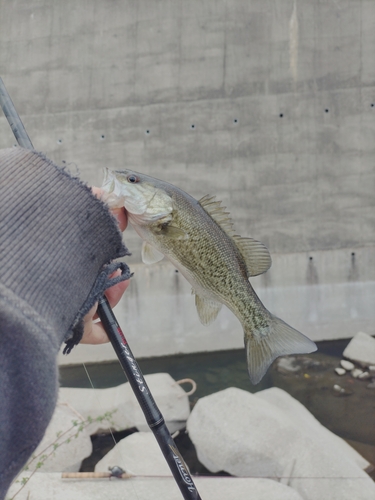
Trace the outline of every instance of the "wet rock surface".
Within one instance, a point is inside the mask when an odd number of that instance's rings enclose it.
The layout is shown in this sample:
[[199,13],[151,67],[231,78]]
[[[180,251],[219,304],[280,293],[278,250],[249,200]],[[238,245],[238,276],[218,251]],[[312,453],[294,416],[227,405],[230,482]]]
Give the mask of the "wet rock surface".
[[139,476],[153,476],[169,476],[171,473],[167,463],[164,458],[156,440],[153,434],[149,432],[136,432],[117,443],[115,447],[98,462],[95,467],[95,472],[106,472],[110,466],[117,465],[127,472]]
[[[375,428],[374,424],[375,404],[375,371],[369,370],[373,377],[368,380],[354,379],[348,374],[340,376],[335,373],[335,368],[341,366],[340,362],[343,358],[343,353],[350,339],[318,342],[318,351],[312,354],[293,356],[301,368],[297,373],[280,373],[277,368],[278,360],[275,361],[261,382],[256,387],[251,384],[248,377],[245,356],[243,349],[143,359],[137,360],[144,374],[159,372],[168,372],[176,381],[189,376],[197,382],[197,392],[189,398],[192,406],[202,397],[229,387],[236,387],[252,392],[257,392],[270,387],[278,387],[283,389],[300,402],[318,419],[320,423],[336,434],[348,441],[366,457],[369,462],[375,464]],[[90,377],[95,388],[103,388],[121,384],[125,381],[125,376],[118,362],[88,366]],[[61,385],[68,387],[91,387],[83,366],[60,368]],[[199,472],[204,472],[205,468],[194,459],[194,451],[191,444],[182,444],[192,456],[191,467]],[[335,384],[340,385],[351,396],[342,396],[332,389]]]
[[335,367],[335,372],[339,375],[341,376],[342,375],[346,374],[346,370],[343,368],[337,367],[336,369]]
[[92,445],[89,432],[85,426],[84,419],[76,410],[69,405],[62,403],[58,403],[52,418],[41,442],[33,454],[34,460],[31,458],[28,465],[31,470],[37,467],[46,472],[64,471],[73,472],[79,471],[81,466],[82,461],[92,453]]
[[341,359],[340,364],[344,370],[345,369],[346,371],[350,371],[354,369],[355,367],[355,365],[351,362],[347,360],[342,360]]
[[[277,368],[278,360],[276,360],[270,373],[273,385],[282,388],[303,404],[323,425],[345,439],[350,441],[352,445],[363,453],[369,462],[375,464],[375,429],[373,416],[375,412],[375,375],[370,370],[365,370],[362,365],[342,359],[348,341],[340,342],[326,342],[320,344],[318,352],[310,355],[294,356],[294,364],[298,364],[303,368],[306,358],[319,363],[319,367],[312,368],[307,366],[296,373],[280,373]],[[341,376],[334,371],[338,366],[346,370]],[[368,371],[370,377],[359,378],[359,375]],[[352,370],[359,370],[357,378],[353,378]],[[365,452],[361,444],[367,444]]]
[[279,372],[284,374],[295,373],[299,372],[302,368],[302,367],[298,362],[296,358],[296,357],[291,356],[289,357],[283,357],[279,359],[277,365],[277,369]]
[[[318,419],[320,423],[346,440],[370,462],[375,464],[375,432],[373,417],[375,410],[375,385],[372,378],[367,380],[353,379],[349,372],[339,377],[334,369],[341,366],[342,354],[349,340],[322,342],[318,344],[318,351],[309,355],[293,356],[292,366],[298,366],[299,370],[280,373],[277,359],[259,385],[253,386],[249,383],[243,350],[224,351],[138,360],[144,374],[167,370],[175,380],[187,377],[193,378],[199,384],[196,393],[189,398],[192,406],[203,396],[234,386],[252,392],[264,390],[272,386],[282,388],[299,401]],[[118,363],[90,366],[90,375],[95,387],[106,387],[122,383],[124,376]],[[192,473],[205,475],[210,473],[197,459],[196,452],[187,434],[182,431],[175,440]],[[62,369],[62,380],[64,384],[89,386],[89,383],[82,367],[71,367]],[[97,453],[84,462],[81,470],[94,471],[95,463],[104,456],[100,449],[100,441],[105,442],[108,449],[114,446],[112,436],[95,436],[93,443]],[[343,388],[346,394],[340,394],[332,388],[336,384]],[[120,432],[114,435],[116,440],[124,437]],[[375,378],[375,372],[369,369],[370,376]],[[216,474],[226,475],[222,470]]]
[[[128,382],[114,387],[100,389],[86,388],[60,388],[59,395],[59,400],[70,405],[85,418],[90,417],[93,421],[88,428],[93,434],[110,429],[118,431],[135,427],[139,430],[150,430],[140,407]],[[170,432],[173,432],[184,427],[190,411],[189,402],[187,394],[168,373],[149,374],[145,379],[163,415]],[[108,415],[104,420],[97,419],[102,415]]]
[[344,351],[343,356],[353,361],[361,364],[365,366],[374,365],[375,363],[375,339],[371,336],[366,333],[362,332],[358,332],[349,343]]
[[282,478],[306,500],[321,500],[329,492],[329,499],[368,500],[375,494],[375,484],[362,469],[370,465],[345,442],[326,429],[299,403],[284,391],[274,388],[253,395],[233,387],[201,399],[194,408],[188,420],[187,430],[196,447],[199,459],[210,470],[214,472],[224,470],[235,476]]

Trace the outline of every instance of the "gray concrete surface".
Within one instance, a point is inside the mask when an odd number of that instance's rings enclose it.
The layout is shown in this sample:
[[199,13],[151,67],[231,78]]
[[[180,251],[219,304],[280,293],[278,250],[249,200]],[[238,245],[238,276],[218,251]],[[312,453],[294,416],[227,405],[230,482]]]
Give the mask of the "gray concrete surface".
[[[337,337],[344,328],[344,336],[352,335],[359,329],[373,333],[373,318],[369,303],[373,303],[375,228],[375,137],[375,3],[371,0],[352,0],[348,2],[305,0],[213,0],[184,2],[180,0],[101,2],[27,0],[12,2],[0,0],[0,73],[37,149],[91,183],[100,184],[102,166],[118,169],[127,167],[171,181],[197,198],[209,193],[217,195],[230,210],[239,233],[263,241],[270,249],[274,262],[273,269],[258,281],[272,304],[281,302],[277,297],[291,296],[282,317],[304,330],[315,316],[315,338],[324,338],[331,331]],[[168,281],[167,288],[150,289],[149,302],[159,300],[158,296],[172,295],[174,278],[161,266],[159,282]],[[139,263],[140,239],[130,230],[124,235],[133,255],[128,262]],[[15,142],[4,118],[0,116],[0,147],[7,147]],[[135,320],[127,315],[137,293],[131,290],[118,313],[127,325]],[[175,318],[179,337],[177,350],[188,350],[189,330],[183,331],[179,318]],[[168,314],[163,313],[150,335],[157,338]],[[282,287],[306,287],[292,293]],[[200,351],[210,343],[200,340]],[[134,281],[141,290],[149,285]],[[196,332],[201,328],[196,319],[193,327]],[[169,304],[181,299],[178,292]],[[138,335],[146,335],[139,324]],[[311,316],[312,301],[317,305]]]
[[[273,265],[268,273],[250,280],[256,291],[266,307],[273,313],[316,341],[329,339],[350,338],[360,330],[375,335],[375,280],[366,280],[366,274],[375,269],[372,249],[368,248],[355,252],[363,266],[353,263],[351,252],[346,249],[300,254],[274,254]],[[243,334],[241,325],[235,316],[224,306],[216,319],[210,326],[203,326],[199,320],[190,286],[180,273],[166,260],[154,265],[132,264],[134,276],[126,293],[114,311],[136,357],[149,357],[169,354],[243,348]],[[59,355],[59,363],[64,365],[85,362],[109,361],[117,359],[111,345],[94,346],[79,345],[67,356]],[[325,283],[327,276],[330,281]]]

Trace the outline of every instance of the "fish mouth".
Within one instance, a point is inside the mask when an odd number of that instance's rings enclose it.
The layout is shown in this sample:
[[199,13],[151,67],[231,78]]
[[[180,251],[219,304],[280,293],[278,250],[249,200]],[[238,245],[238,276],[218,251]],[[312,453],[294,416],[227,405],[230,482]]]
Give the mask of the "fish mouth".
[[104,172],[104,177],[101,188],[102,190],[101,200],[107,204],[111,208],[120,208],[124,206],[126,193],[124,197],[124,190],[120,191],[116,177],[113,171],[105,167]]
[[113,192],[115,188],[115,177],[112,171],[105,167],[104,170],[104,177],[101,188],[103,190],[107,193],[109,194]]

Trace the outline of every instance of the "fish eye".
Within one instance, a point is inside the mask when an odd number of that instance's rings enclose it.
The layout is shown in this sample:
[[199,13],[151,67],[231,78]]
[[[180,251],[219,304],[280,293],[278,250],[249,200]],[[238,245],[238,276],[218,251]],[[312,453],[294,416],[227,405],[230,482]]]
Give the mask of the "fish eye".
[[136,176],[132,174],[127,177],[128,182],[133,183],[135,183],[139,182],[139,178]]

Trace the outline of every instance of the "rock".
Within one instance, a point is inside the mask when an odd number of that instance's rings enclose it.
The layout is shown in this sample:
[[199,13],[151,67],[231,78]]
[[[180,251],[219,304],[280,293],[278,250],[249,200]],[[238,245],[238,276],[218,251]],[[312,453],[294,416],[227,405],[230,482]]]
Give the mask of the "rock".
[[351,391],[349,391],[341,387],[340,385],[336,384],[333,387],[333,389],[337,395],[344,396],[349,396],[353,394],[353,392]]
[[[360,497],[365,499],[367,493],[371,499],[372,492],[372,485],[367,480],[367,475],[363,472],[370,464],[353,448],[345,441],[326,428],[300,403],[286,392],[275,387],[257,393],[256,396],[266,400],[285,412],[290,418],[294,424],[295,428],[314,442],[314,446],[307,449],[303,447],[302,442],[297,442],[300,460],[296,460],[291,475],[295,477],[309,477],[309,469],[322,476],[315,481],[304,479],[291,479],[287,482],[291,487],[296,488],[304,498],[317,500],[328,496],[324,492],[325,486],[329,492],[329,499],[334,500],[355,498],[360,489],[355,486],[355,481],[350,476],[343,482],[349,490],[343,495],[336,478],[329,478],[330,474],[334,476],[335,472],[327,470],[327,476],[324,471],[324,467],[337,467],[336,473],[339,469],[342,474],[346,468],[348,475],[358,467],[366,485],[366,494],[359,493]],[[321,496],[311,491],[316,488],[320,488]],[[355,464],[352,470],[346,460]],[[338,456],[345,458],[340,465]],[[306,462],[306,457],[311,451],[311,455]],[[335,460],[335,465],[330,464],[330,460]],[[328,482],[323,486],[325,478]],[[349,497],[351,492],[354,497]],[[323,461],[321,464],[319,455]]]
[[362,380],[366,380],[370,378],[370,373],[366,371],[367,372],[363,372],[357,377]]
[[116,387],[104,389],[60,388],[59,392],[59,401],[66,403],[77,410],[85,419],[92,418],[92,423],[89,427],[90,434],[105,432],[109,432],[110,429],[117,431],[133,427],[133,423],[127,415],[127,405],[130,395],[129,384],[123,384]]
[[375,372],[375,365],[371,365],[367,367],[369,368],[368,369],[370,373],[374,374]]
[[301,356],[299,356],[298,359],[299,362],[305,370],[306,369],[311,370],[316,372],[321,371],[325,369],[325,367],[323,363],[313,358]]
[[333,387],[333,388],[336,392],[343,393],[345,392],[345,388],[344,390],[340,385],[336,384]]
[[287,374],[300,372],[299,371],[301,370],[301,366],[298,365],[295,357],[280,357],[277,362],[277,370],[281,373]]
[[351,371],[351,374],[353,378],[359,378],[364,372],[361,370],[357,368],[355,368],[355,369]]
[[363,332],[358,332],[353,338],[350,342],[346,348],[343,353],[344,357],[361,364],[365,366],[371,365],[375,365],[375,339],[371,336]]
[[127,472],[136,475],[154,475],[167,476],[171,474],[169,467],[165,459],[153,434],[149,432],[136,432],[116,443],[115,447],[98,462],[95,467],[95,472],[104,471],[108,471],[108,467],[116,465],[119,466]]
[[[164,418],[170,432],[173,433],[177,430],[185,428],[187,419],[190,413],[189,399],[186,393],[176,381],[167,373],[157,373],[150,375],[146,375],[146,381],[153,396]],[[128,416],[138,430],[143,431],[150,431],[142,411],[132,391],[131,391],[126,410]]]
[[[251,394],[236,388],[230,388],[198,400],[188,420],[187,429],[197,451],[198,459],[212,472],[223,470],[237,476],[276,477],[281,477],[290,461],[288,457],[291,446],[287,444],[283,457],[275,457],[272,451],[273,447],[268,444],[264,447],[264,435],[269,432],[269,438],[276,448],[284,444],[285,438],[290,444],[293,440],[293,433],[288,427],[288,421],[283,414],[277,411],[272,413],[273,407],[267,402],[263,401]],[[280,432],[280,428],[285,430],[284,436]]]
[[[75,472],[79,471],[83,459],[91,455],[92,451],[92,444],[87,427],[80,430],[81,425],[84,420],[75,410],[64,404],[58,403],[50,423],[41,442],[33,455],[35,456],[39,455],[38,459],[29,467],[32,471],[38,461],[43,461],[43,466],[39,469],[43,472],[62,472],[64,471]],[[47,456],[44,460],[40,459],[42,455]],[[58,445],[53,452],[54,444]]]
[[[230,388],[199,400],[192,411],[187,426],[189,434],[196,448],[199,460],[212,472],[224,470],[235,476],[251,476],[279,478],[289,476],[289,485],[300,493],[305,500],[320,500],[324,498],[347,500],[368,500],[375,495],[375,485],[366,473],[359,467],[354,458],[359,456],[354,450],[348,451],[349,447],[336,437],[327,439],[328,429],[320,432],[322,427],[313,418],[306,409],[301,409],[298,402],[294,403],[292,398],[279,389],[262,391],[254,395],[236,388]],[[362,465],[367,462],[362,458]]]
[[208,481],[204,479],[195,478],[196,485],[202,499],[207,500],[248,500],[252,499],[261,500],[303,500],[301,496],[294,490],[288,486],[269,479],[253,478],[226,478],[221,477]]
[[[81,480],[73,479],[62,479],[60,473],[36,473],[16,497],[17,500],[37,499],[42,500],[64,500],[68,499],[91,500],[102,500],[106,498],[113,500],[182,500],[182,494],[172,477],[146,478],[139,477],[132,479],[122,480],[114,478],[110,479]],[[201,498],[205,500],[248,500],[252,498],[259,500],[304,500],[294,489],[269,479],[220,477],[195,477],[194,481]],[[20,484],[14,484],[8,492],[8,496],[13,497],[19,488]],[[25,477],[30,475],[26,472]]]
[[[135,427],[143,431],[149,430],[146,420],[129,384],[125,383],[116,387],[105,389],[90,389],[60,388],[59,400],[68,403],[86,418],[91,417],[94,421],[90,426],[90,433],[107,432],[110,428],[117,431]],[[189,400],[184,390],[174,380],[168,373],[158,373],[145,376],[146,382],[165,420],[171,433],[185,427],[187,418],[190,412]],[[107,414],[109,414],[107,418],[102,418]]]
[[352,362],[345,360],[341,360],[340,363],[342,367],[343,368],[348,371],[354,370],[355,366]]
[[336,369],[335,367],[335,372],[339,375],[341,376],[345,374],[346,372],[347,371],[343,368],[337,367]]
[[348,455],[363,471],[371,464],[365,459],[353,448],[344,440],[323,426],[310,412],[307,408],[289,394],[281,389],[275,387],[258,392],[256,396],[265,400],[271,403],[288,415],[296,428],[310,436],[314,435],[314,439],[320,439],[322,443],[322,447],[331,449],[336,453]]
[[371,389],[375,389],[375,381],[373,381],[367,385],[367,388]]

